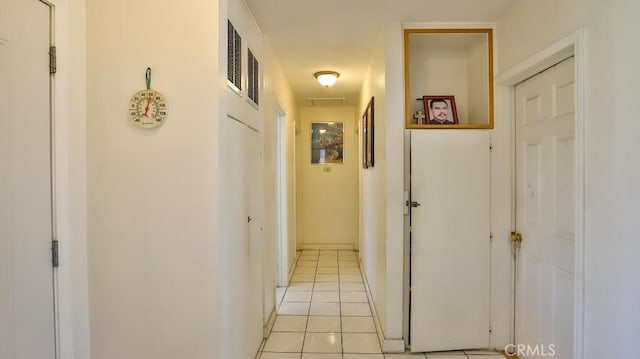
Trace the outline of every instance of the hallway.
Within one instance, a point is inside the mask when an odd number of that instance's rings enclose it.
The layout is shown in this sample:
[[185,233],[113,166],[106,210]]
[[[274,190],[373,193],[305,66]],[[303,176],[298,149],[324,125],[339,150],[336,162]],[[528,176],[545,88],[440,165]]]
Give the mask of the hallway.
[[[298,260],[290,284],[278,298],[278,314],[271,333],[264,342],[257,358],[262,359],[381,359],[426,358],[424,354],[382,354],[381,349],[359,266],[356,252],[343,250],[304,250]],[[495,353],[479,351],[441,353],[426,355],[427,359],[500,359],[505,358]]]

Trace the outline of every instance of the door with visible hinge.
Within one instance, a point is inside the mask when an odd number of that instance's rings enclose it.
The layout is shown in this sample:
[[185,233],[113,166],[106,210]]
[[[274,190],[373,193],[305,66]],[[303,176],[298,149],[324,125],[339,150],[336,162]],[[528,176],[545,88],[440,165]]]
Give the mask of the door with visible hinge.
[[441,351],[484,348],[489,347],[490,331],[490,251],[491,247],[490,158],[490,131],[458,130],[411,130],[411,200],[415,203],[411,210],[411,302],[410,325],[411,348],[412,352]]
[[[574,66],[574,61],[571,57],[516,86],[516,229],[521,233],[522,241],[517,256],[515,326],[515,344],[530,345],[530,353],[549,353],[554,350],[556,358],[573,358],[574,278],[576,160],[575,153]],[[518,354],[521,359],[530,358],[526,351]]]
[[50,35],[50,6],[36,0],[3,0],[0,4],[0,359],[55,359],[54,296],[51,251],[54,228],[52,185],[52,162],[51,77],[49,65]]

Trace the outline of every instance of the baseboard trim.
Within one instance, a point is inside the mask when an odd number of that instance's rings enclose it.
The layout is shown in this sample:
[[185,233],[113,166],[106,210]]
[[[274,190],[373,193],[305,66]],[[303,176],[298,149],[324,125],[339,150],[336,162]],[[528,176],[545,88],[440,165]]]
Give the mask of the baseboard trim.
[[401,338],[397,339],[385,338],[383,329],[380,322],[371,291],[364,269],[362,263],[358,257],[359,266],[363,279],[365,290],[373,317],[377,335],[380,343],[382,344],[382,349],[381,347],[383,353],[405,353],[405,341]]
[[354,250],[354,245],[352,244],[302,244],[301,247],[302,250]]
[[382,352],[385,353],[404,353],[405,351],[405,344],[403,339],[387,339],[385,338],[382,342]]
[[267,339],[272,330],[273,327],[276,319],[276,316],[277,312],[275,307],[274,306],[267,322],[263,327],[263,339]]
[[289,286],[290,283],[293,275],[297,266],[297,263],[301,255],[301,251],[296,251],[296,255],[293,261],[293,263],[289,269],[287,281],[286,286]]

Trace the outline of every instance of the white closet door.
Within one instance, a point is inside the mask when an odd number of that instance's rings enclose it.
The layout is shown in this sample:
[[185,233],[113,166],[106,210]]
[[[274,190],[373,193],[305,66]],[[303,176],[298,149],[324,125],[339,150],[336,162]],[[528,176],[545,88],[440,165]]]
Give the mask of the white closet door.
[[411,250],[411,350],[416,352],[487,348],[489,344],[490,297],[490,139],[488,131],[453,130],[419,130],[411,132],[411,199],[421,205],[411,210],[412,243]]
[[259,196],[262,190],[261,185],[260,134],[237,120],[228,117],[221,120],[221,130],[223,134],[220,149],[220,162],[221,180],[220,184],[221,250],[220,254],[222,291],[222,344],[222,358],[247,358],[255,356],[263,339],[263,251],[261,231],[261,202]]
[[0,359],[51,359],[55,357],[54,332],[53,276],[51,258],[52,218],[50,82],[48,54],[50,43],[50,7],[36,0],[2,0],[0,4]]

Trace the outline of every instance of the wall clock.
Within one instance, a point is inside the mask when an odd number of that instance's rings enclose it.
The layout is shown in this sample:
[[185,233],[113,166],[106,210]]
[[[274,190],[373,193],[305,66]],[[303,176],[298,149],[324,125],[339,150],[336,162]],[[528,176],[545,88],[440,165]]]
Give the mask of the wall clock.
[[168,105],[164,96],[158,91],[150,88],[151,80],[151,69],[147,67],[146,76],[147,89],[136,92],[131,98],[128,109],[130,118],[134,125],[143,128],[154,128],[163,124],[167,118],[168,112]]

